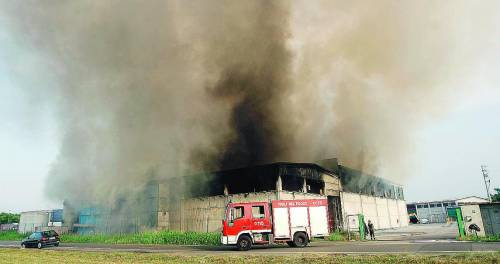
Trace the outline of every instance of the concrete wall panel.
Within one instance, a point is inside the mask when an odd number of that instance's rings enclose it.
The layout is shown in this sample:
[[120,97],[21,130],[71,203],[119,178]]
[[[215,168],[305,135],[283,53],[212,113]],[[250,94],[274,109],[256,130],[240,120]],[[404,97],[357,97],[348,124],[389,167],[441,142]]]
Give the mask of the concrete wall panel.
[[[408,218],[406,212],[405,200],[398,200],[376,197],[345,192],[341,193],[344,221],[347,215],[359,214],[362,213],[365,217],[365,221],[371,220],[373,222],[376,229],[381,229],[394,228],[408,225]],[[350,228],[357,227],[357,222],[351,219]]]
[[43,227],[48,227],[50,211],[32,211],[28,212],[21,212],[18,232],[21,233],[26,233],[43,230]]

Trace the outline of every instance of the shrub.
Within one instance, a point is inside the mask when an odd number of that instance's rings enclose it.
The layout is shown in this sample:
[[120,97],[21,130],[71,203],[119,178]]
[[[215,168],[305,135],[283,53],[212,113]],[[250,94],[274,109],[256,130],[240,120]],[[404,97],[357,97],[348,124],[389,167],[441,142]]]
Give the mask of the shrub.
[[342,241],[347,240],[347,234],[344,232],[338,231],[334,231],[336,232],[331,233],[329,237],[328,238],[329,241]]

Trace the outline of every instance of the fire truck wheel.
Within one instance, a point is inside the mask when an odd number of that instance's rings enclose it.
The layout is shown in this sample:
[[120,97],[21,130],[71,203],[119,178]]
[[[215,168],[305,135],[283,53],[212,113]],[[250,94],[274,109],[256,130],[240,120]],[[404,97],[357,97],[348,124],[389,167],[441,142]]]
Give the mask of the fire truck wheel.
[[299,232],[294,235],[293,243],[295,247],[304,247],[308,244],[308,240],[306,235],[302,232]]
[[252,245],[252,241],[251,240],[248,236],[244,235],[242,235],[238,240],[237,245],[237,249],[241,251],[246,251],[250,249]]

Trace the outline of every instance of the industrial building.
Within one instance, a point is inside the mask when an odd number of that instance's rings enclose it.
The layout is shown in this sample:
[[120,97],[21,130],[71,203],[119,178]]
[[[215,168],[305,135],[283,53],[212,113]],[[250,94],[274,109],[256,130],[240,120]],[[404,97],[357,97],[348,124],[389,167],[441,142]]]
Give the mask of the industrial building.
[[[460,206],[464,223],[465,230],[468,235],[488,236],[499,235],[500,233],[500,203],[478,203],[474,204],[468,204]],[[478,231],[474,231],[473,224],[478,226],[480,230]]]
[[474,196],[469,196],[463,198],[453,199],[434,201],[425,201],[410,203],[407,204],[407,210],[409,215],[415,215],[419,219],[427,219],[431,223],[444,223],[455,220],[455,213],[454,208],[459,206],[469,204],[486,203],[490,202],[486,199]]
[[20,213],[20,219],[18,227],[18,233],[28,233],[37,231],[41,231],[51,229],[56,229],[60,233],[64,232],[62,227],[63,223],[63,209],[56,209],[54,210],[49,210],[29,211]]
[[336,158],[315,163],[292,163],[282,162],[229,170],[198,174],[164,180],[152,180],[145,186],[141,197],[131,198],[137,206],[131,206],[127,203],[127,209],[116,206],[109,208],[88,204],[76,206],[65,202],[65,219],[72,230],[81,233],[104,232],[133,232],[151,229],[208,232],[220,231],[226,204],[231,201],[235,202],[254,201],[270,201],[278,199],[303,199],[321,197],[328,197],[329,221],[330,229],[355,228],[357,224],[357,218],[348,216],[364,214],[366,220],[371,220],[377,229],[394,228],[408,225],[408,220],[402,187],[375,176],[368,175],[338,164]]

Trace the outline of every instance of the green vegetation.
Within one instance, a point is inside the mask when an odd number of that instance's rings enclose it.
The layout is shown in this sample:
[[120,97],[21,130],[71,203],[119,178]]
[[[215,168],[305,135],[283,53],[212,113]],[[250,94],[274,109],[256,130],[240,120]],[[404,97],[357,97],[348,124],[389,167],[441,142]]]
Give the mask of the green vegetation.
[[357,255],[357,256],[337,254],[312,254],[272,255],[197,255],[188,256],[175,254],[145,253],[113,252],[60,251],[50,250],[25,249],[0,249],[0,263],[181,263],[185,264],[192,263],[284,263],[292,264],[299,263],[378,263],[406,263],[410,264],[431,263],[498,263],[500,260],[500,253],[478,253],[434,256],[430,255]]
[[17,233],[17,231],[3,231],[1,232],[0,233],[0,241],[3,240],[21,240],[26,237],[26,235]]
[[20,218],[20,214],[7,213],[3,212],[1,213],[0,214],[0,224],[17,223],[19,223]]
[[492,201],[495,202],[500,202],[500,188],[494,188],[494,189],[496,192],[496,194],[493,194],[491,197]]
[[493,242],[500,242],[500,234],[496,234],[498,235],[486,236],[481,236],[469,235],[463,238],[462,240],[473,241]]
[[220,244],[220,233],[205,233],[189,232],[167,231],[159,231],[157,232],[149,232],[125,234],[98,234],[88,235],[66,234],[61,235],[61,242],[87,243],[123,244],[160,244],[183,245],[216,245]]
[[[115,244],[159,244],[182,245],[220,245],[220,233],[205,233],[189,232],[167,231],[159,231],[157,232],[132,233],[128,234],[95,234],[89,235],[67,234],[63,234],[60,236],[61,242],[80,243],[92,243]],[[6,231],[4,232],[0,232],[0,240],[21,240],[27,235],[19,234],[14,231]]]
[[336,231],[333,233],[331,233],[327,240],[332,241],[343,241],[347,240],[347,234],[344,232]]

